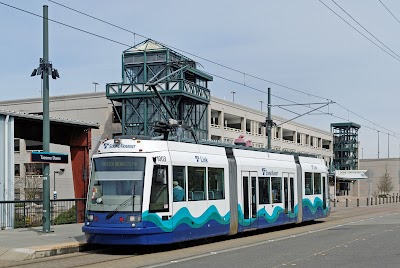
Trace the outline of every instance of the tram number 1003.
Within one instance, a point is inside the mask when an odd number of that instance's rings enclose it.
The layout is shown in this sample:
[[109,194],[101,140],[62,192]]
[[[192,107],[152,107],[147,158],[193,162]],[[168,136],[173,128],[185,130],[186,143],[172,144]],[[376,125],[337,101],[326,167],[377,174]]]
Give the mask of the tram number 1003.
[[156,161],[159,162],[167,162],[166,156],[156,156]]

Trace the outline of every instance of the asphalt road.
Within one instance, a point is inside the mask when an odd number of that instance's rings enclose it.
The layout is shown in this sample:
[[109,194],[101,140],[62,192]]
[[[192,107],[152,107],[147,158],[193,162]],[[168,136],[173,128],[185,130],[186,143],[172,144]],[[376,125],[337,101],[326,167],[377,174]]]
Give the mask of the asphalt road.
[[343,208],[335,210],[328,219],[309,224],[294,227],[290,226],[262,232],[253,232],[227,239],[218,239],[212,243],[205,242],[195,245],[179,245],[145,248],[123,248],[101,249],[97,251],[70,254],[16,263],[6,266],[0,265],[0,267],[22,267],[39,268],[54,267],[60,268],[73,267],[215,267],[221,268],[226,267],[312,267],[400,267],[400,205],[397,203],[374,207]]

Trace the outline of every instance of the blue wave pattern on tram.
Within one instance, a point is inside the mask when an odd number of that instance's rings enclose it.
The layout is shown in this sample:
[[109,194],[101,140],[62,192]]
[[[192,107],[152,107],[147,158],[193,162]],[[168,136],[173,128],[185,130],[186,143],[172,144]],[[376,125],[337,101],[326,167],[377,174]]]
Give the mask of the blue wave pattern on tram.
[[329,207],[327,206],[324,210],[323,205],[323,201],[318,197],[316,197],[312,203],[310,199],[304,198],[303,201],[303,220],[311,220],[313,219],[326,217],[329,212]]
[[159,227],[162,231],[167,232],[171,232],[179,226],[185,224],[193,228],[199,228],[212,221],[219,224],[226,225],[230,224],[230,211],[224,216],[220,214],[215,206],[210,206],[202,215],[198,217],[194,217],[186,207],[180,209],[174,216],[167,220],[163,220],[156,214],[150,213],[147,211],[143,213],[142,217],[144,222],[148,222],[155,226]]
[[256,221],[260,219],[264,219],[267,223],[275,223],[284,210],[281,207],[277,206],[274,208],[272,214],[269,214],[265,209],[265,208],[260,209],[257,213],[257,218],[253,218],[247,219],[244,218],[244,214],[240,205],[238,205],[238,210],[239,224],[244,227],[246,227],[250,226]]
[[[174,216],[167,220],[163,220],[156,214],[150,213],[147,211],[143,213],[143,222],[147,222],[154,227],[159,227],[164,232],[170,232],[175,230],[179,226],[183,224],[191,227],[189,228],[199,228],[212,221],[217,224],[228,225],[230,222],[230,211],[225,215],[221,215],[215,206],[210,206],[200,217],[194,217],[187,208],[181,208]],[[238,205],[239,224],[245,227],[250,226],[255,220],[263,220],[265,224],[260,223],[261,225],[266,227],[270,224],[275,225],[274,223],[283,221],[286,222],[292,222],[298,217],[298,205],[295,206],[293,213],[285,214],[283,208],[276,206],[271,215],[263,208],[257,212],[257,218],[245,219],[241,206]],[[316,197],[313,203],[308,199],[303,199],[303,220],[312,219],[326,216],[329,210],[328,208],[323,209],[323,203],[320,198]],[[282,217],[281,221],[278,217]]]

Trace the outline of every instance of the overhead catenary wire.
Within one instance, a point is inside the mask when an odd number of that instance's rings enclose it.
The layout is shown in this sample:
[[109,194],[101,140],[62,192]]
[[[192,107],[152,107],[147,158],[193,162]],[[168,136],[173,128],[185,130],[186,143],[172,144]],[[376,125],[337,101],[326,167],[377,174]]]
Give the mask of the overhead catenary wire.
[[395,16],[393,12],[391,12],[389,8],[380,0],[378,0],[382,5],[392,16],[399,24],[400,22],[400,20]]
[[370,42],[387,54],[396,60],[400,62],[400,58],[397,57],[386,50],[368,37],[359,30],[352,25],[341,16],[325,3],[321,0],[317,0],[333,13],[338,17],[344,22],[348,25],[365,38]]
[[[370,121],[335,102],[330,99],[319,96],[312,94],[290,87],[244,72],[236,69],[214,61],[208,59],[189,52],[176,47],[171,46],[167,44],[158,41],[156,41],[162,45],[170,48],[176,50],[203,60],[213,64],[227,69],[238,73],[243,74],[243,84],[239,83],[235,83],[246,87],[246,76],[269,83],[274,85],[294,91],[300,93],[317,98],[326,100],[329,102],[333,102],[337,104],[341,107],[345,109],[349,112],[367,121],[388,131],[395,133],[395,132],[382,127],[377,124]],[[119,29],[141,37],[145,39],[153,39],[149,37],[130,30],[101,19],[86,13],[70,7],[53,0],[47,0],[50,2],[83,15],[117,28]],[[343,22],[344,21],[352,27],[371,42],[387,53],[388,52],[364,35],[342,18]],[[396,55],[399,56],[385,45],[371,33],[360,24],[346,12],[348,15],[376,39]],[[266,94],[266,92],[252,87],[249,87],[260,92]],[[220,76],[214,74],[208,73],[209,74],[219,78],[224,79]],[[234,80],[225,79],[225,80],[232,82]],[[334,0],[332,1],[341,8]],[[332,9],[331,11],[336,14]],[[393,57],[395,56],[388,53]],[[324,3],[319,0],[322,3],[326,6]],[[273,96],[279,98],[281,97],[275,96]],[[284,100],[286,99],[280,98]]]
[[334,0],[330,0],[337,6],[346,14],[355,22],[363,29],[369,34],[377,41],[386,48],[398,58],[400,59],[400,56],[386,45],[373,34],[367,29],[362,25],[352,16],[341,6]]
[[[235,69],[213,61],[207,59],[185,51],[162,43],[157,41],[159,43],[163,45],[172,49],[178,50],[182,52],[204,60],[217,65],[253,78],[267,82],[288,89],[314,97],[326,100],[332,102],[332,100],[322,97],[308,93],[267,80]],[[85,33],[108,41],[122,45],[128,47],[132,47],[132,46],[91,32],[51,19],[47,19],[50,21],[63,26]],[[227,81],[249,88],[255,90],[264,94],[268,94],[263,90],[261,90],[255,87],[250,86],[245,83],[238,82],[209,72],[204,72],[206,73]],[[11,5],[5,3],[0,1],[0,5],[1,4],[20,11],[37,17],[43,18],[43,16],[34,13]],[[96,18],[83,12],[75,11],[98,20],[113,26],[130,32],[144,38],[148,38],[147,36],[141,35],[118,26]],[[395,136],[397,133],[389,130],[371,121],[367,120],[369,122],[381,128],[389,131],[395,134],[395,135],[388,134],[394,137],[398,138],[400,137]],[[277,98],[296,104],[300,105],[300,104],[288,99],[280,97],[276,95],[271,95]],[[360,117],[366,120],[365,118],[361,117],[348,109],[334,102],[351,113]],[[328,113],[331,116],[343,120],[348,120]],[[362,126],[369,129],[375,130],[377,129],[360,124]],[[56,3],[55,1],[49,0],[51,2]],[[324,112],[318,109],[313,109],[319,111]],[[62,6],[64,5],[58,4]]]
[[[194,57],[224,68],[241,74],[244,76],[244,80],[243,85],[247,84],[245,78],[246,76],[262,81],[284,88],[300,93],[308,95],[319,99],[330,100],[323,97],[306,92],[278,83],[257,76],[252,74],[247,73],[220,63],[192,53],[170,45],[164,43],[157,40],[157,44],[158,43],[164,46],[181,52]],[[65,5],[57,2],[53,0],[47,0],[50,2],[68,9],[88,17],[92,18],[96,20],[130,33],[141,37],[145,39],[149,39],[156,40],[152,38],[135,32],[125,28],[106,21],[98,18]]]

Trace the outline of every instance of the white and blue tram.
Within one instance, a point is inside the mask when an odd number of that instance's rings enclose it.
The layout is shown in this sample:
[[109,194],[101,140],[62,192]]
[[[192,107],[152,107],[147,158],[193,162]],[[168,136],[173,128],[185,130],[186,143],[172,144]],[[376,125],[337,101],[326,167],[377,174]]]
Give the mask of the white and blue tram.
[[97,154],[93,155],[85,224],[82,228],[89,243],[108,244],[135,244],[146,245],[171,243],[223,235],[232,235],[241,232],[291,223],[297,223],[327,217],[330,213],[327,168],[321,159],[260,151],[237,147],[222,147],[170,141],[121,138],[102,142]]

